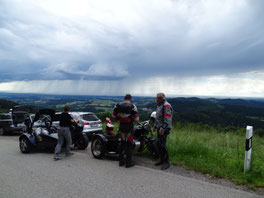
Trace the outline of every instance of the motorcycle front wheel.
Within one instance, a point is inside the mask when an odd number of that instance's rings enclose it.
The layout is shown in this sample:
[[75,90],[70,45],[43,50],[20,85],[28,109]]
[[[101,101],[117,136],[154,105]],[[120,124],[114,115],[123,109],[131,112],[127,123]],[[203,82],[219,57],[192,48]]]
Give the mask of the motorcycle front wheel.
[[98,138],[93,139],[91,146],[91,151],[93,155],[96,159],[102,159],[105,153],[104,148],[104,143],[102,139],[97,137]]
[[32,146],[30,142],[26,137],[22,137],[19,142],[20,151],[23,153],[30,153],[32,149]]
[[5,132],[3,128],[0,128],[0,136],[6,135],[5,134]]

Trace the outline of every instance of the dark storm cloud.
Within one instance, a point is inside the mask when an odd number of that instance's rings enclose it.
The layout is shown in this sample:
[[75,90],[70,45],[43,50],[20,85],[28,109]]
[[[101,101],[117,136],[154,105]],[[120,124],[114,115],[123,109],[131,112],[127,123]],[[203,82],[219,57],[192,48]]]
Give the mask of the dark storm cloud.
[[103,7],[100,2],[90,2],[82,1],[78,2],[72,1],[37,1],[0,0],[0,81],[61,80],[69,79],[74,80],[82,79],[95,80],[118,80],[129,77],[180,76],[223,75],[262,70],[264,66],[264,15],[262,11],[264,4],[261,0],[246,1],[242,0],[211,1],[179,1],[159,0],[154,3],[150,1],[119,1],[105,2]]

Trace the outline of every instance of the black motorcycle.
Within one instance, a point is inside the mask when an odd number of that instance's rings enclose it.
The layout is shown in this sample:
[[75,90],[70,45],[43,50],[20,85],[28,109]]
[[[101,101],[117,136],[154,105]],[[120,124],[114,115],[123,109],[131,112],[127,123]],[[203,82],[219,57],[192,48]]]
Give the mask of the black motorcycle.
[[[30,117],[25,120],[25,124],[27,128],[27,132],[23,133],[19,138],[19,146],[22,153],[28,153],[38,148],[45,148],[54,149],[56,147],[58,139],[58,128],[52,125],[53,120],[55,115],[55,110],[51,109],[39,109],[35,114],[32,121],[32,117]],[[82,133],[83,127],[84,126],[81,126],[76,123],[73,127],[69,128],[71,129],[71,133],[74,146],[81,150],[86,149],[88,145],[88,139],[86,135]],[[38,124],[36,128],[34,129],[33,129],[35,125],[33,124],[40,120],[41,116],[42,118],[44,117],[45,122],[42,124]]]
[[[119,134],[113,135],[107,135],[107,133],[103,133],[105,134],[94,134],[93,137],[91,147],[91,151],[93,155],[96,159],[100,159],[104,157],[105,155],[112,156],[117,156],[118,154],[120,144],[121,140]],[[154,157],[158,158],[159,154],[156,140],[152,133],[151,128],[149,124],[149,121],[145,121],[135,127],[135,130],[133,142],[133,149],[132,147],[133,152],[141,152],[145,149],[143,148],[148,148],[151,152]],[[149,132],[151,132],[151,136],[149,138],[148,136]]]
[[[146,121],[145,121],[135,126],[134,133],[134,139],[140,142],[140,146],[138,152],[142,152],[144,149],[148,149],[151,153],[154,158],[158,158],[159,156],[159,152],[157,144],[157,141],[152,132],[150,124],[150,120]],[[149,135],[150,133],[150,137]]]

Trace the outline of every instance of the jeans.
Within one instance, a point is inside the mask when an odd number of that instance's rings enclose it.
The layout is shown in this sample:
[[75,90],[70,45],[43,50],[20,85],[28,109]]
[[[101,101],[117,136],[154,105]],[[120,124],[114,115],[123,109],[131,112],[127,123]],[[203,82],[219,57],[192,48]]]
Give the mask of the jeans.
[[70,153],[70,147],[72,143],[72,140],[70,131],[69,127],[61,127],[59,131],[58,132],[58,142],[55,149],[55,153],[54,156],[58,156],[61,152],[61,149],[63,145],[65,139],[66,143],[65,150],[66,155],[69,155]]

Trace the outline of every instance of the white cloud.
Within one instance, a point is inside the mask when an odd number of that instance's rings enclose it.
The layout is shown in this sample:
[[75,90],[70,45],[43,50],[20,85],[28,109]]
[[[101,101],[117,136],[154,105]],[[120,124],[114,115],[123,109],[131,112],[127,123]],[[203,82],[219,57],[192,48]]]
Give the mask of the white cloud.
[[[86,91],[82,88],[84,84],[91,82],[95,87],[105,86],[105,83],[113,86],[108,89],[116,93],[121,93],[120,85],[126,82],[132,84],[129,89],[138,94],[152,94],[153,90],[163,89],[172,94],[217,94],[217,95],[238,93],[243,95],[258,94],[262,93],[262,88],[256,85],[257,81],[248,73],[252,71],[260,72],[263,68],[264,62],[262,53],[264,49],[263,37],[264,33],[264,22],[261,7],[261,1],[239,0],[175,0],[114,0],[110,1],[104,0],[91,1],[83,0],[44,0],[0,0],[0,82],[12,82],[3,85],[10,86],[22,84],[26,87],[32,85],[32,90],[46,92],[45,88],[49,89],[49,85],[53,86],[52,90],[56,90],[62,79],[61,84],[69,83],[78,84],[77,92]],[[18,90],[15,86],[8,90]],[[243,76],[243,72],[248,74]]]

